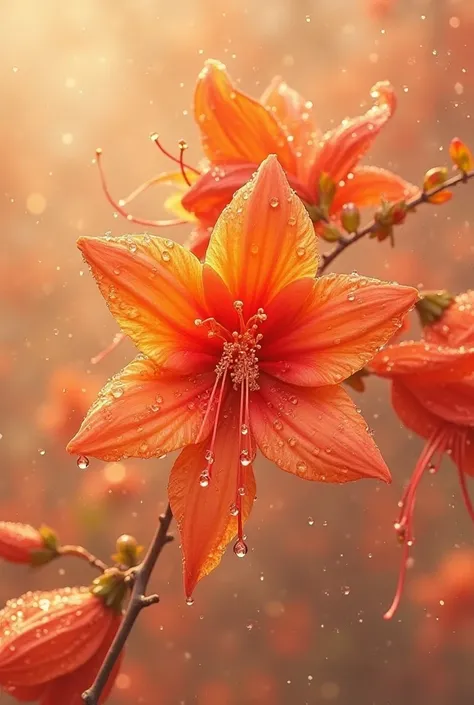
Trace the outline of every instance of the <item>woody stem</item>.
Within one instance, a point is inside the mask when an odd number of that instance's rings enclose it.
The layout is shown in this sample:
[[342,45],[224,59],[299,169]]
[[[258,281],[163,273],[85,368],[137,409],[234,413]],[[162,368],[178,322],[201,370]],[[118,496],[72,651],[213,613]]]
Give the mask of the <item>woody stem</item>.
[[[329,252],[323,255],[321,261],[318,271],[318,275],[323,274],[327,267],[344,251],[350,246],[367,235],[376,231],[378,226],[378,222],[374,219],[361,229],[348,236],[341,236],[334,248]],[[474,169],[468,172],[460,172],[455,175],[441,184],[427,191],[422,191],[419,196],[407,201],[406,206],[407,212],[412,211],[418,206],[429,201],[431,197],[451,187],[453,187],[461,183],[467,183],[467,181],[474,177]]]
[[98,705],[102,693],[106,685],[110,675],[121,653],[137,619],[142,609],[159,601],[158,595],[145,595],[152,572],[164,546],[174,539],[168,533],[169,528],[173,517],[170,505],[168,504],[165,514],[160,517],[157,529],[143,561],[134,572],[134,583],[130,599],[125,612],[123,619],[105,659],[100,668],[93,684],[81,695],[86,705]]
[[73,556],[85,560],[93,567],[98,569],[99,571],[104,572],[108,567],[106,564],[82,546],[70,545],[65,545],[58,548],[58,552],[59,556]]

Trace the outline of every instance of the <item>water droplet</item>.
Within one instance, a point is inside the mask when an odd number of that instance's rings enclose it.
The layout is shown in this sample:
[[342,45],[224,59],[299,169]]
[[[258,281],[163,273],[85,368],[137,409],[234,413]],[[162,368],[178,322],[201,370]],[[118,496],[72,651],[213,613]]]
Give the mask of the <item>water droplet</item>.
[[128,248],[129,250],[132,254],[136,252],[137,250],[137,246],[135,242],[131,241],[130,243],[129,241]]
[[160,411],[160,407],[161,408],[158,404],[151,404],[150,409],[152,410],[150,411],[156,412]]
[[272,197],[269,202],[271,207],[274,208],[278,207],[279,205],[279,199],[276,197]]
[[112,395],[113,397],[118,399],[119,398],[123,395],[124,391],[123,387],[117,387],[112,390]]
[[303,473],[306,471],[307,467],[306,463],[303,461],[299,461],[296,465],[296,467],[297,471]]
[[174,241],[170,239],[166,239],[168,240],[165,240],[165,245],[170,249],[172,249],[174,246]]
[[240,496],[244,496],[245,494],[245,488],[243,487],[239,487],[237,491]]
[[248,550],[248,548],[246,544],[243,540],[240,539],[234,544],[233,549],[234,553],[237,557],[242,558],[247,554]]
[[241,451],[240,456],[240,461],[241,465],[245,467],[251,464],[251,459],[249,455],[249,450],[245,449]]
[[210,464],[214,463],[215,459],[215,457],[213,452],[211,449],[207,449],[205,453],[205,460]]
[[162,259],[166,262],[168,262],[171,260],[171,256],[169,252],[167,251],[163,251],[161,255]]
[[297,443],[297,442],[296,438],[292,437],[291,436],[288,440],[288,444],[292,447],[294,447]]
[[303,247],[298,247],[296,251],[298,256],[301,257],[302,257],[305,255],[306,251],[307,250]]
[[278,431],[283,429],[283,425],[281,421],[279,419],[275,419],[273,423],[274,428]]
[[296,221],[296,217],[292,216],[290,216],[288,220],[288,225],[292,226],[296,224],[297,220]]
[[205,470],[201,472],[199,480],[199,483],[202,488],[206,488],[209,484],[210,478],[209,471]]
[[232,504],[230,508],[230,514],[233,516],[237,516],[239,513],[239,509],[236,504]]
[[246,424],[242,424],[241,429],[241,434],[243,435],[247,435],[249,430],[248,426]]
[[77,458],[77,467],[81,470],[85,470],[88,468],[89,464],[89,459],[85,456],[82,455]]
[[191,597],[187,597],[186,600],[186,605],[191,606],[194,604],[194,599]]
[[252,244],[250,249],[251,253],[251,254],[255,255],[258,254],[259,250],[259,246],[256,244]]
[[289,398],[290,403],[296,406],[298,403],[298,398],[296,396],[292,395]]
[[350,293],[349,295],[348,293],[347,300],[351,302],[355,300],[355,295],[352,293]]
[[348,586],[344,586],[341,588],[343,595],[345,595],[346,596],[350,594],[350,587]]
[[309,517],[308,520],[308,524],[309,526],[313,526],[315,522],[314,521],[313,517]]

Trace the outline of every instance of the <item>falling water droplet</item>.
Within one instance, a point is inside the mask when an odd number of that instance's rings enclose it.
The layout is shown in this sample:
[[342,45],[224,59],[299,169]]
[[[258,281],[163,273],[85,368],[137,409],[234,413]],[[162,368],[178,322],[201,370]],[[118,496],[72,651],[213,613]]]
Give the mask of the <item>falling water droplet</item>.
[[245,467],[251,464],[251,460],[249,456],[249,450],[245,449],[241,451],[240,456],[240,461],[241,465]]
[[235,503],[231,505],[230,510],[230,514],[233,516],[237,516],[239,513],[239,509]]
[[85,470],[88,468],[89,464],[89,459],[85,456],[82,455],[77,458],[77,467],[81,470]]
[[243,435],[247,435],[249,430],[248,426],[246,424],[242,424],[241,429],[241,434]]
[[350,594],[350,587],[348,586],[344,586],[341,588],[343,595],[345,595],[346,596]]
[[309,526],[313,526],[314,525],[314,521],[313,517],[309,517],[308,520],[308,524]]
[[269,202],[271,207],[273,208],[277,208],[279,204],[279,199],[276,197],[272,197]]
[[206,469],[200,475],[199,482],[200,486],[204,488],[208,487],[210,479],[210,476]]
[[194,604],[194,599],[191,597],[187,597],[186,600],[186,605],[191,606]]
[[240,539],[234,544],[233,549],[234,552],[237,557],[242,558],[247,554],[248,550],[248,548],[246,544],[243,540]]

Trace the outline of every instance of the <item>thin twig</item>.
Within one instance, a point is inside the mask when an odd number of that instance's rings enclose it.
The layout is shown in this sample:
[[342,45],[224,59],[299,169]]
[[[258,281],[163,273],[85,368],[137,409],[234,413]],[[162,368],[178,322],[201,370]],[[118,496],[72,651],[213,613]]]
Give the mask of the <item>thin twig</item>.
[[108,567],[106,564],[82,546],[70,545],[67,545],[58,547],[58,554],[61,556],[71,556],[80,558],[87,561],[91,566],[98,569],[99,571],[104,572]]
[[[322,274],[331,263],[347,248],[365,236],[376,231],[379,226],[375,220],[373,220],[360,230],[349,236],[342,236],[338,241],[334,248],[328,253],[322,256],[321,263],[318,272],[318,276]],[[428,191],[422,191],[418,197],[406,202],[406,207],[407,211],[412,211],[420,204],[428,202],[431,197],[460,183],[467,183],[468,180],[474,177],[474,169],[468,172],[460,172],[455,175],[441,184]]]
[[101,695],[115,664],[123,649],[138,616],[142,609],[159,601],[158,595],[145,596],[146,591],[151,574],[163,547],[174,538],[167,533],[173,517],[169,503],[165,513],[159,519],[159,525],[143,561],[134,571],[134,585],[129,602],[119,629],[91,687],[83,693],[82,697],[86,705],[98,705]]

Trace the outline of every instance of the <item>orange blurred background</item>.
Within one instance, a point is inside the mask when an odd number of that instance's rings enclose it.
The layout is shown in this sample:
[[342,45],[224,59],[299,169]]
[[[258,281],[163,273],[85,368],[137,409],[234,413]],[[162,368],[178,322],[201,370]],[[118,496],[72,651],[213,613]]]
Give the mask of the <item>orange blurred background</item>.
[[[389,168],[418,184],[429,167],[448,163],[446,146],[454,135],[472,144],[474,4],[472,0],[215,0],[57,1],[20,0],[0,3],[0,79],[3,97],[1,195],[0,293],[2,320],[0,343],[0,519],[53,525],[66,543],[82,543],[105,559],[113,551],[116,536],[127,531],[146,544],[165,502],[167,475],[173,459],[107,465],[94,460],[83,473],[64,449],[101,384],[133,356],[132,345],[125,343],[95,367],[89,359],[110,343],[117,329],[76,249],[78,234],[127,233],[128,223],[115,215],[103,196],[93,159],[95,147],[102,147],[111,190],[118,199],[169,164],[147,137],[156,130],[167,148],[176,153],[179,138],[189,142],[188,162],[197,163],[201,155],[192,113],[193,84],[205,57],[221,59],[244,90],[257,97],[277,73],[313,102],[323,130],[368,107],[371,84],[386,77],[396,85],[399,109],[366,161]],[[474,530],[464,512],[452,466],[445,461],[440,475],[425,480],[417,506],[415,559],[403,605],[391,624],[381,620],[394,591],[400,555],[392,528],[401,491],[422,445],[401,427],[390,407],[388,388],[381,380],[369,380],[367,393],[356,397],[394,475],[393,485],[309,486],[262,461],[257,464],[258,500],[247,528],[249,555],[241,562],[229,551],[218,570],[198,586],[193,607],[186,606],[181,586],[181,560],[177,542],[164,550],[152,582],[162,602],[146,611],[129,642],[126,661],[110,702],[149,705],[370,705],[471,703],[474,648],[474,600],[469,590],[452,589],[444,574],[461,575],[474,592]],[[337,268],[429,288],[450,287],[455,293],[472,285],[474,232],[471,226],[473,185],[459,188],[449,205],[423,207],[396,231],[396,248],[368,240],[338,259]],[[94,576],[90,568],[67,559],[35,572],[2,564],[0,602],[31,589],[88,583]],[[164,190],[146,193],[134,209],[146,218],[163,217]],[[456,619],[444,617],[440,599],[454,601]],[[165,232],[183,243],[190,229],[184,226]]]

